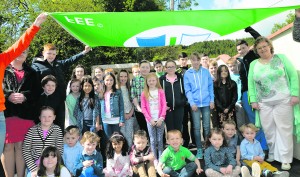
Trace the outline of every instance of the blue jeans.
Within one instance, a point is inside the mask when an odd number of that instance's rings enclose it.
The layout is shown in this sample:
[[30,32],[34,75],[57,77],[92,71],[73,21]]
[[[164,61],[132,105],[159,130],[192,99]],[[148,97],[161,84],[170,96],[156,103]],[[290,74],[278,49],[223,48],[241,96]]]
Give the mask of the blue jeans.
[[170,175],[172,177],[189,177],[193,176],[193,175],[195,172],[197,168],[197,164],[196,166],[195,162],[191,162],[187,164],[186,163],[186,167],[185,165],[181,170],[176,170],[176,171],[169,167],[165,167],[163,170],[163,173]]
[[106,134],[109,140],[110,136],[114,133],[113,132],[117,131],[115,132],[120,132],[120,129],[119,124],[109,124],[103,123],[103,127]]
[[[249,122],[255,124],[255,112],[253,111],[251,106],[248,101],[248,91],[244,91],[246,92],[243,92],[242,97],[242,105],[248,117],[249,121]],[[268,147],[264,133],[262,129],[260,129],[256,134],[255,140],[256,138],[260,143],[261,145],[263,150],[268,150]]]
[[[82,171],[81,175],[78,177],[100,177],[94,174],[94,171],[93,166],[92,168],[91,166],[83,170]],[[102,177],[104,177],[104,175],[99,176]]]
[[5,121],[4,112],[2,112],[4,111],[0,112],[0,154],[2,154],[4,146],[5,139],[6,133],[6,125]]
[[[163,146],[163,139],[164,127],[165,125],[163,121],[160,127],[154,126],[154,127],[149,123],[147,123],[148,133],[149,131],[150,143],[152,151],[153,152],[156,159],[159,160],[160,157],[164,149]],[[158,150],[158,154],[157,152]]]
[[197,111],[195,111],[191,110],[192,117],[194,124],[194,128],[193,126],[194,132],[194,133],[197,149],[202,149],[201,134],[200,129],[201,131],[201,119],[202,117],[203,130],[204,134],[203,137],[205,140],[210,131],[210,107],[208,106],[204,107],[198,107]]

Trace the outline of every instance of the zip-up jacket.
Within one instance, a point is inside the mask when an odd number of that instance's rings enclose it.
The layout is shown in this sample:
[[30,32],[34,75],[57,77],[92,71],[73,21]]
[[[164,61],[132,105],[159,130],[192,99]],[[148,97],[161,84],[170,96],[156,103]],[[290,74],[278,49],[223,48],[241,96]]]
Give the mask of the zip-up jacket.
[[184,88],[183,78],[181,74],[177,73],[174,73],[178,76],[177,77],[173,84],[166,78],[166,74],[160,77],[160,83],[163,88],[164,92],[165,91],[167,106],[171,108],[170,109],[174,110],[177,107],[182,107],[186,104],[186,100]]
[[[116,91],[110,94],[110,107],[111,117],[120,117],[120,123],[124,123],[125,121],[124,104],[122,92],[120,89],[117,89]],[[101,113],[101,117],[102,121],[106,118],[105,113],[106,108],[105,107],[105,100],[103,99],[100,100]]]
[[[39,30],[40,28],[36,26],[31,26],[31,27],[27,29],[25,33],[21,36],[19,40],[14,43],[11,47],[2,53],[0,53],[0,81],[3,81],[4,76],[4,72],[7,66],[16,58],[21,55],[24,50],[27,49],[35,35]],[[5,109],[5,99],[4,94],[2,89],[0,89],[0,111],[6,110]],[[2,86],[2,82],[0,82],[0,88],[4,88]]]
[[188,101],[191,106],[195,105],[198,107],[205,107],[211,105],[209,104],[214,102],[214,100],[213,81],[210,74],[208,70],[200,66],[199,70],[194,70],[196,69],[191,68],[186,71],[184,75],[184,87],[186,96],[188,99]]
[[[34,107],[38,97],[36,90],[36,79],[35,74],[31,67],[30,67],[25,63],[23,63],[24,76],[21,82],[19,84],[18,82],[14,71],[11,65],[8,66],[5,71],[3,84],[3,88],[5,96],[6,101],[5,104],[6,109],[4,112],[5,117],[9,117],[16,116],[22,118],[22,119],[33,120],[35,119],[34,112],[37,110],[31,109]],[[9,96],[13,93],[21,93],[26,97],[25,101],[21,104],[14,104],[8,100]]]
[[[246,91],[248,91],[248,75],[250,64],[253,61],[259,57],[253,50],[249,50],[247,54],[242,58],[238,58],[238,60],[240,63],[240,65],[239,72],[242,85],[241,91],[242,93]],[[250,27],[249,27],[245,29],[245,31],[250,33],[253,37],[255,39],[256,39],[261,36],[257,31]]]
[[[57,85],[56,89],[61,95],[64,101],[66,97],[66,83],[64,73],[70,66],[84,56],[84,55],[81,51],[81,53],[75,55],[67,59],[63,60],[59,60],[55,59],[52,64],[42,58],[35,58],[35,59],[32,64],[32,68],[35,70],[39,83],[46,75],[54,75],[57,81]],[[43,91],[42,87],[40,87],[39,93],[40,95]]]

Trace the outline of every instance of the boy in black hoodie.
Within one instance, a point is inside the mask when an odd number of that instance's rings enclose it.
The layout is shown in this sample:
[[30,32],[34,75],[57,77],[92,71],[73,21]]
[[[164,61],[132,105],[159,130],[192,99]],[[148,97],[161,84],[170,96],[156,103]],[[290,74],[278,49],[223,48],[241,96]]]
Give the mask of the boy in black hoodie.
[[[63,127],[65,119],[64,114],[64,105],[59,104],[62,103],[64,103],[63,97],[57,89],[57,82],[56,78],[52,75],[47,75],[42,79],[41,84],[44,91],[39,97],[37,104],[37,108],[36,111],[37,113],[41,112],[39,110],[44,106],[48,106],[52,107],[55,111],[56,117],[54,121],[54,124],[59,125],[62,130],[65,128]],[[37,117],[40,115],[36,115]],[[39,120],[38,117],[37,120]]]

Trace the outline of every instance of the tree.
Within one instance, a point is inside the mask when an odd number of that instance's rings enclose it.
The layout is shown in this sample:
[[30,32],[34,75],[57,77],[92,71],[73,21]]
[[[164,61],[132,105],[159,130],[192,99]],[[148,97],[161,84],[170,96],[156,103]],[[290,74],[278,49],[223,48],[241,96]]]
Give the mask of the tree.
[[295,20],[295,16],[294,13],[289,13],[286,18],[285,22],[281,23],[275,23],[271,31],[271,33],[273,33],[277,31],[287,25],[291,23]]

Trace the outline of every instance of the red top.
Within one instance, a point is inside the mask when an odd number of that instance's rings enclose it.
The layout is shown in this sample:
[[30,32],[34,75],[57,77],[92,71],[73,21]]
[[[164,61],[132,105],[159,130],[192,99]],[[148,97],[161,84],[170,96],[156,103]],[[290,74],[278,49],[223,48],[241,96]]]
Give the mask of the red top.
[[21,36],[19,40],[14,43],[11,47],[2,53],[0,55],[0,111],[4,111],[5,109],[5,99],[2,87],[3,77],[4,79],[4,73],[7,66],[16,58],[21,55],[22,52],[26,49],[27,49],[35,35],[39,30],[41,28],[36,26],[31,26],[31,27],[27,29],[25,33]]

